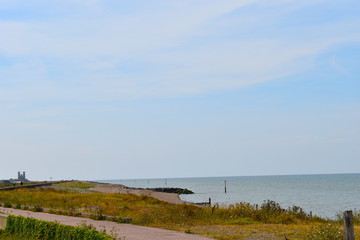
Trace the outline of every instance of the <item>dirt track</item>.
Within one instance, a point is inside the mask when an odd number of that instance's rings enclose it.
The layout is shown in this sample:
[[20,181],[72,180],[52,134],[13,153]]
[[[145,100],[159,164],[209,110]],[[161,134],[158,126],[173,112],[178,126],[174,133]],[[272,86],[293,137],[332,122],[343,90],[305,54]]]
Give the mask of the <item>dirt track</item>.
[[0,213],[7,214],[18,215],[47,221],[56,222],[67,225],[78,226],[83,223],[90,224],[96,227],[96,229],[100,231],[105,228],[107,233],[116,232],[118,237],[125,237],[125,240],[209,240],[211,239],[202,236],[161,229],[148,227],[139,226],[128,224],[120,224],[108,221],[99,221],[83,218],[58,215],[51,214],[38,212],[34,212],[22,210],[6,208],[0,207]]

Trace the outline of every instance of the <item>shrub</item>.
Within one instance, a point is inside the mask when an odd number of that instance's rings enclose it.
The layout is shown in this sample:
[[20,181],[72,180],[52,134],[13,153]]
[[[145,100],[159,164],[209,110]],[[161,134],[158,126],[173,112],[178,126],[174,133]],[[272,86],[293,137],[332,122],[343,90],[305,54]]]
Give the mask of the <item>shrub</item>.
[[27,218],[20,216],[16,216],[10,215],[7,217],[7,221],[6,232],[13,234],[17,234],[21,236],[28,237],[45,240],[70,240],[75,239],[80,240],[84,239],[89,240],[109,240],[114,239],[108,235],[98,232],[94,230],[81,227],[76,227],[58,224],[58,223],[49,222],[38,220],[31,218]]
[[4,205],[5,208],[11,208],[12,206],[12,204],[8,202],[5,202]]
[[43,212],[43,208],[39,206],[35,206],[32,210],[35,212]]

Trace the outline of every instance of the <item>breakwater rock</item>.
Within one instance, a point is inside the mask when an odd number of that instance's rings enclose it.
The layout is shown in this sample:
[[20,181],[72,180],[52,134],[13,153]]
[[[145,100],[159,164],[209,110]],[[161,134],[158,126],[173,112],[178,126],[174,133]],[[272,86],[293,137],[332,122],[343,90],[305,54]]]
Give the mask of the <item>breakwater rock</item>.
[[194,192],[185,188],[186,189],[180,188],[138,188],[124,187],[127,189],[144,190],[150,190],[158,192],[172,193],[181,194],[193,194]]

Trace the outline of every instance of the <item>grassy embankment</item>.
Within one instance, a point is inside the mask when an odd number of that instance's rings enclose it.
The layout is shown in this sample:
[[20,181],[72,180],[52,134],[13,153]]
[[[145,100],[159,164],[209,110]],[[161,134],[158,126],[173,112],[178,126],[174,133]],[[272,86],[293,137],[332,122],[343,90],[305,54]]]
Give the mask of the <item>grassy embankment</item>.
[[[131,217],[134,224],[157,227],[204,235],[218,239],[284,239],[284,235],[293,240],[302,239],[339,239],[328,237],[335,234],[341,230],[341,222],[331,221],[315,217],[311,217],[298,207],[283,209],[276,203],[272,201],[268,201],[259,206],[246,203],[240,203],[224,207],[215,206],[211,207],[199,207],[191,205],[178,205],[167,203],[151,197],[123,194],[107,194],[94,192],[84,193],[74,192],[76,188],[86,189],[95,186],[91,183],[64,183],[59,186],[66,186],[72,190],[41,189],[24,189],[0,193],[0,202],[7,207],[26,208],[31,205],[37,211],[47,208],[52,213],[73,215],[77,212],[90,213],[94,219],[103,219],[105,215],[116,216],[120,221],[125,217]],[[354,221],[358,224],[360,218],[357,214]],[[356,225],[356,232],[360,235],[360,229]]]

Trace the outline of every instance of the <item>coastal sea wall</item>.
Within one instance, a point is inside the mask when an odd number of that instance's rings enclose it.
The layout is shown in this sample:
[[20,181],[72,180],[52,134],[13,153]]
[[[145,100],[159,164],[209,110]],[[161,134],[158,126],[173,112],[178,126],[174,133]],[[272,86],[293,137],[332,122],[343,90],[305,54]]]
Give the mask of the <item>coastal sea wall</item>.
[[19,189],[30,188],[42,187],[46,186],[50,186],[54,183],[42,183],[38,184],[25,185],[21,186],[12,186],[8,187],[0,188],[0,191],[6,191]]

